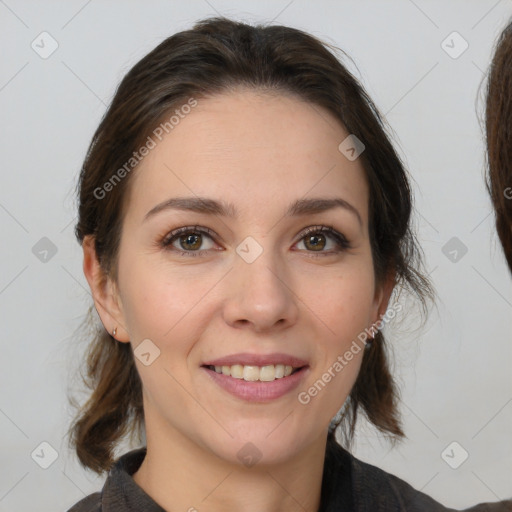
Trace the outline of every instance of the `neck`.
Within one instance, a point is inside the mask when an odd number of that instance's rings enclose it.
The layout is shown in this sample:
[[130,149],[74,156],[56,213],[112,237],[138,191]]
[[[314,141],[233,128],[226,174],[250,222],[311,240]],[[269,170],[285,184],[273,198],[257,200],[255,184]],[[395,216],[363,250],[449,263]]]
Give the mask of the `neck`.
[[210,512],[223,512],[227,510],[242,510],[246,512],[283,512],[315,512],[319,510],[323,469],[326,443],[326,438],[322,436],[291,459],[278,464],[257,464],[251,467],[246,467],[220,458],[208,450],[200,446],[176,430],[163,432],[153,429],[147,431],[147,454],[140,468],[133,476],[136,483],[165,510],[180,510],[190,512],[197,512],[206,509]]

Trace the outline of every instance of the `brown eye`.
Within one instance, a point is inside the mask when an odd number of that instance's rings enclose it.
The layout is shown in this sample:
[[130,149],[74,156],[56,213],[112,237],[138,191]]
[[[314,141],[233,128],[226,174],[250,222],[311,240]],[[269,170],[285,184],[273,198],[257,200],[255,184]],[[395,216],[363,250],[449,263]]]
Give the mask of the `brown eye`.
[[179,241],[181,249],[190,250],[197,250],[201,246],[202,240],[202,234],[187,234],[179,237]]
[[161,242],[162,247],[166,250],[178,252],[182,255],[191,256],[201,255],[214,247],[213,232],[211,232],[205,228],[193,227],[185,227],[174,230],[168,234]]
[[310,253],[318,253],[318,255],[324,255],[326,256],[342,252],[344,250],[349,248],[350,244],[344,235],[340,233],[330,226],[315,226],[307,229],[302,235],[302,237],[298,244],[303,243],[306,251]]
[[325,247],[326,243],[325,236],[322,234],[312,234],[314,235],[309,235],[305,237],[305,247],[310,248],[314,251],[321,250]]

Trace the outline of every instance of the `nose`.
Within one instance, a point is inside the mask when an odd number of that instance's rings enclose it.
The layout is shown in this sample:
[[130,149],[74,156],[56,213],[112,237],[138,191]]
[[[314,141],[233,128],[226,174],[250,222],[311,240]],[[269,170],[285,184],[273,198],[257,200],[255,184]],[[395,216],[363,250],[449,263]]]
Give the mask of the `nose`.
[[294,290],[293,276],[286,268],[282,260],[278,261],[278,256],[267,249],[260,254],[256,260],[249,263],[239,256],[235,258],[234,267],[228,275],[226,284],[226,294],[228,298],[224,304],[224,319],[228,325],[238,328],[244,327],[249,328],[256,332],[263,332],[275,329],[284,329],[296,323],[298,316],[298,298]]

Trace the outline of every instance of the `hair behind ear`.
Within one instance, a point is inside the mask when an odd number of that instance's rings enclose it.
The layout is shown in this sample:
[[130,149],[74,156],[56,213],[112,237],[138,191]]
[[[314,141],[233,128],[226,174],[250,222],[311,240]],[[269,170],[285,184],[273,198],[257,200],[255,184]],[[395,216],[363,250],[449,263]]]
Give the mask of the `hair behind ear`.
[[358,377],[350,394],[350,405],[347,409],[345,417],[347,421],[340,423],[342,436],[345,444],[349,446],[354,436],[359,408],[361,408],[369,421],[394,442],[400,438],[404,437],[399,413],[397,408],[398,394],[394,381],[390,372],[386,352],[384,335],[379,331],[375,335],[370,348],[364,349],[363,360]]
[[[137,431],[140,437],[143,420],[142,389],[140,378],[137,372],[131,344],[117,341],[101,328],[88,349],[86,363],[86,378],[82,375],[83,382],[92,392],[91,396],[81,408],[70,428],[70,445],[74,447],[82,465],[98,473],[109,470],[113,465],[115,447],[127,431],[133,432]],[[89,319],[92,319],[92,306],[89,312]]]

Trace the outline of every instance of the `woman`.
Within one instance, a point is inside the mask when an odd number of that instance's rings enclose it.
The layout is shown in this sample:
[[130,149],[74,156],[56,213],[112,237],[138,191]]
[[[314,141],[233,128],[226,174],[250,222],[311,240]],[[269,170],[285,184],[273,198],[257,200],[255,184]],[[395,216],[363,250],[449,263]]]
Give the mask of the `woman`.
[[488,166],[487,185],[495,210],[497,231],[504,250],[505,256],[510,270],[512,273],[512,23],[510,23],[500,35],[492,62],[488,79],[486,114],[486,135],[488,159]]
[[[420,273],[417,246],[410,230],[411,194],[406,173],[385,132],[377,110],[360,85],[321,42],[303,32],[282,26],[254,27],[220,18],[207,20],[164,41],[126,75],[94,136],[80,176],[77,236],[83,247],[85,272],[102,325],[91,345],[87,366],[92,394],[72,426],[72,441],[83,465],[98,472],[110,471],[102,492],[91,495],[73,507],[72,511],[178,510],[309,511],[443,511],[448,509],[394,476],[358,460],[336,442],[335,434],[338,423],[350,441],[360,411],[382,432],[397,440],[403,435],[381,327],[402,309],[395,299],[400,290],[411,290],[425,307],[433,292],[427,279]],[[116,461],[113,450],[126,432],[134,432],[144,426],[147,447],[129,452]],[[482,505],[471,510],[491,510],[491,506]]]

